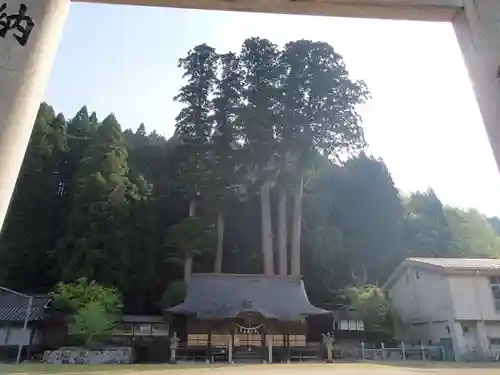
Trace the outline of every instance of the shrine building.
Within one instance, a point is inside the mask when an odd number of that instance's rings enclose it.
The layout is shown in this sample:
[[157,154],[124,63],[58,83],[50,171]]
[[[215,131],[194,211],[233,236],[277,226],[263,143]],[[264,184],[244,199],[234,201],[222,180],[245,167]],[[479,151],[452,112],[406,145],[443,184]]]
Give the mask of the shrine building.
[[330,314],[330,311],[318,308],[310,304],[301,276],[285,275],[268,276],[256,274],[234,274],[213,273],[209,274],[193,274],[184,302],[165,311],[177,322],[182,321],[179,337],[179,356],[188,359],[224,360],[229,362],[238,361],[287,362],[294,359],[315,359],[321,356],[321,345],[314,346],[308,345],[306,338],[307,330],[306,318],[315,315]]

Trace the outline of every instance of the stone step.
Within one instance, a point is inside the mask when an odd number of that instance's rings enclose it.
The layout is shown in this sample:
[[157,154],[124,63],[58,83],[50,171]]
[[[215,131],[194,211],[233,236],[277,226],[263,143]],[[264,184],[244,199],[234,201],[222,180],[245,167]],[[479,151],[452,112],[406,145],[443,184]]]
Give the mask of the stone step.
[[244,362],[245,363],[261,363],[264,357],[264,352],[263,354],[262,348],[250,348],[250,350],[245,347],[235,347],[233,354],[233,361],[240,363]]

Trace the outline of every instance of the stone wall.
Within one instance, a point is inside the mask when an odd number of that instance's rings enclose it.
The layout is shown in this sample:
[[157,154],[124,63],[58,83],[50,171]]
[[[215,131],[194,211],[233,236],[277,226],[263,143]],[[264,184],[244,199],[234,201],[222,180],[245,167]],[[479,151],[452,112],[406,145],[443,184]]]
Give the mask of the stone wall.
[[52,351],[45,351],[43,358],[43,361],[48,364],[128,364],[133,363],[133,348],[127,347],[105,348],[101,350],[91,350],[83,348],[73,347],[65,347]]

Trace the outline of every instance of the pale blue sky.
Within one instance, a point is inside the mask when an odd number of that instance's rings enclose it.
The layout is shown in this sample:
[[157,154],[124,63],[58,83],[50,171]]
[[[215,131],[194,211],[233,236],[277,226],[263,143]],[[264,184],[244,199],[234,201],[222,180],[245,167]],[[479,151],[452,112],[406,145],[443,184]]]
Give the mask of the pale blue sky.
[[179,107],[172,99],[181,85],[181,71],[176,68],[177,60],[196,44],[206,42],[221,52],[231,50],[238,51],[242,41],[249,36],[266,37],[278,44],[302,38],[329,42],[343,56],[352,75],[365,80],[372,92],[373,99],[361,109],[370,152],[385,159],[398,188],[404,191],[423,189],[432,186],[444,203],[465,207],[475,207],[489,215],[500,215],[500,180],[472,90],[451,25],[395,21],[363,20],[197,11],[157,8],[73,4],[45,98],[58,110],[71,117],[84,103],[101,117],[113,111],[124,128],[135,128],[143,121],[149,131],[154,129],[167,136],[171,134]]

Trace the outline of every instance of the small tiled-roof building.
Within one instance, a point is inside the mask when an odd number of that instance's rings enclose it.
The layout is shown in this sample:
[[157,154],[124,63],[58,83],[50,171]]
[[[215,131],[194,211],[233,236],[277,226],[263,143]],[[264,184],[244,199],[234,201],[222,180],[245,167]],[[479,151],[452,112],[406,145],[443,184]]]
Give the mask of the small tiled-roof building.
[[[12,356],[18,346],[23,345],[27,352],[37,346],[41,343],[41,332],[42,324],[49,311],[52,299],[47,295],[33,295],[31,306],[29,304],[29,298],[5,292],[0,293],[0,351],[4,355]],[[27,330],[23,328],[27,313],[28,313]]]
[[[18,323],[24,323],[29,305],[29,298],[9,293],[0,293],[0,324],[10,324],[15,325]],[[43,320],[46,315],[47,310],[50,306],[52,299],[47,295],[34,295],[30,309],[28,320],[30,322]],[[0,344],[3,342],[0,338]]]

